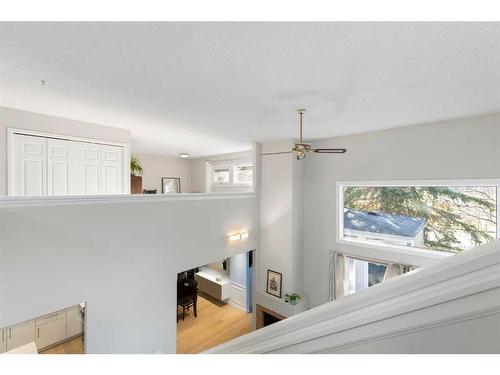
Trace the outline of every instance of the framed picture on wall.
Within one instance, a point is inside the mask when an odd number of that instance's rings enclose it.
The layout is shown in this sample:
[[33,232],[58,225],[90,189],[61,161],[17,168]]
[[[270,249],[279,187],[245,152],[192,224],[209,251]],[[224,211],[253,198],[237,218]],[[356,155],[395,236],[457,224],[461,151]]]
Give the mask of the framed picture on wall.
[[162,193],[165,194],[174,194],[181,193],[181,191],[180,178],[174,177],[162,177]]
[[278,272],[270,270],[268,270],[267,273],[267,287],[266,289],[267,293],[277,297],[280,298],[282,297],[282,274]]

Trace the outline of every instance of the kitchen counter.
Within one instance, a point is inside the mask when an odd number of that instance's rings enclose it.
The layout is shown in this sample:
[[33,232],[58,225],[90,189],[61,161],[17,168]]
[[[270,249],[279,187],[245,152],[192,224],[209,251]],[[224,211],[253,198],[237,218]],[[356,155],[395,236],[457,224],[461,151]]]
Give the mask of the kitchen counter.
[[216,276],[205,271],[199,271],[199,272],[195,274],[197,275],[220,285],[225,285],[229,283],[230,282],[226,279],[222,278],[221,280],[217,280],[217,276]]
[[35,342],[30,342],[30,343],[20,346],[4,353],[5,354],[38,354],[37,348]]
[[217,280],[217,276],[204,271],[201,271],[195,274],[195,278],[198,283],[198,290],[207,294],[221,301],[226,301],[229,297],[229,290],[232,284],[226,279],[222,278],[221,280]]

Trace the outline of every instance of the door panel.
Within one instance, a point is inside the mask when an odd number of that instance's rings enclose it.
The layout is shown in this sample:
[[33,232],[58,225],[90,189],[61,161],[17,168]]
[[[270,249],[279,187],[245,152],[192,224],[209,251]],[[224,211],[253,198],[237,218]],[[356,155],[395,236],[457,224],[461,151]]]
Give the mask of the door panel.
[[66,317],[64,317],[59,319],[48,322],[42,325],[36,326],[36,343],[39,350],[63,340],[66,338]]
[[118,175],[117,166],[112,166],[106,165],[102,168],[104,168],[104,190],[105,194],[117,194],[118,192]]
[[84,164],[84,189],[86,195],[99,195],[99,165]]
[[44,179],[45,167],[45,163],[40,160],[25,160],[24,163],[23,180],[24,178],[23,187],[23,196],[40,196],[44,195],[45,187]]
[[0,329],[0,354],[5,352],[7,349],[7,329]]
[[123,147],[103,145],[102,146],[101,182],[101,194],[123,194],[123,180],[122,176],[123,168]]
[[14,134],[11,139],[11,148],[10,155],[11,159],[9,167],[10,168],[9,181],[9,195],[14,196],[42,196],[46,195],[46,139],[41,137],[28,136],[24,135]]
[[81,163],[82,163],[81,167],[83,174],[83,194],[88,195],[97,195],[101,193],[100,184],[100,174],[101,152],[101,146],[96,144],[80,143]]
[[79,334],[82,333],[82,317],[80,311],[79,306],[74,306],[66,310],[67,314],[67,337],[71,337]]
[[58,196],[59,195],[68,195],[68,178],[69,180],[68,171],[68,162],[62,161],[53,161],[49,163],[49,174],[48,195]]
[[[82,142],[48,139],[49,181],[49,195],[98,195],[100,192],[99,181],[100,173],[99,169],[100,165],[100,152],[101,146],[96,144]],[[66,163],[66,169],[63,169],[63,163]]]
[[56,196],[75,195],[83,195],[82,178],[79,168],[79,152],[77,142],[58,139],[47,139],[48,181],[48,195]]
[[34,319],[30,321],[13,326],[6,329],[7,333],[7,351],[29,343],[35,341],[35,324]]

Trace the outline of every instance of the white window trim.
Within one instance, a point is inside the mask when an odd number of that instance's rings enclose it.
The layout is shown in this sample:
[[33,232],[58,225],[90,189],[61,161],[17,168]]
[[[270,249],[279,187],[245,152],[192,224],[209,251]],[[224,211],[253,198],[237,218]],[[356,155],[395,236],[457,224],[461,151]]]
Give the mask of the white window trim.
[[[215,165],[211,164],[211,185],[214,186],[231,186],[233,185],[232,180],[233,182],[233,168],[231,164],[224,165],[220,164]],[[215,182],[214,179],[214,170],[217,169],[228,169],[229,171],[229,182]]]
[[[253,166],[253,173],[255,173],[255,167],[252,161],[247,159],[236,159],[234,160],[220,160],[208,161],[208,165],[210,173],[210,178],[209,183],[210,187],[252,187],[253,183],[253,177],[252,182],[248,183],[235,183],[235,171],[236,167],[243,166]],[[229,168],[229,178],[230,182],[222,182],[220,183],[214,182],[214,168]]]
[[424,180],[387,180],[365,181],[337,181],[336,186],[336,217],[337,221],[336,226],[336,243],[341,248],[345,249],[343,252],[348,256],[364,256],[368,250],[375,253],[369,255],[376,259],[387,259],[387,254],[393,253],[394,256],[400,258],[402,263],[418,266],[414,259],[423,258],[432,261],[446,258],[456,254],[420,248],[387,244],[370,243],[352,239],[344,238],[343,233],[343,201],[344,203],[343,190],[344,187],[385,186],[460,186],[495,185],[497,188],[497,208],[496,212],[497,232],[497,238],[500,238],[500,208],[498,202],[500,195],[500,178],[494,178],[490,179],[446,179]]
[[254,167],[252,161],[248,162],[244,161],[246,162],[241,162],[233,164],[232,167],[232,177],[233,185],[236,186],[252,186],[253,181],[253,177],[252,180],[252,182],[248,183],[241,183],[235,182],[236,174],[235,175],[236,169],[236,168],[244,166],[251,166],[252,168],[252,175],[254,172]]

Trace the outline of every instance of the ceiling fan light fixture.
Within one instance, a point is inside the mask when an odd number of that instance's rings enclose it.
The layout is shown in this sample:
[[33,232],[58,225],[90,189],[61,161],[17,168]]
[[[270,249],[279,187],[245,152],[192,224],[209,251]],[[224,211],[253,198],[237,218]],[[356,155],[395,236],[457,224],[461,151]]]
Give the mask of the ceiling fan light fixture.
[[180,158],[185,159],[189,158],[190,156],[190,154],[188,153],[180,153],[179,156]]
[[301,160],[305,158],[307,151],[308,153],[311,149],[312,148],[310,144],[302,143],[295,143],[292,148],[292,152],[294,153],[297,158],[297,160]]
[[299,142],[295,143],[292,147],[291,151],[270,152],[266,153],[262,153],[261,155],[272,155],[292,153],[296,156],[297,160],[301,160],[305,158],[308,153],[315,153],[322,154],[320,153],[331,154],[341,154],[346,153],[346,148],[325,148],[317,149],[313,148],[311,144],[305,143],[303,140],[303,116],[306,110],[304,108],[300,108],[296,110],[299,115],[299,125],[300,135]]
[[301,160],[305,158],[306,155],[304,151],[299,150],[295,150],[294,149],[293,154],[296,156],[297,160]]

